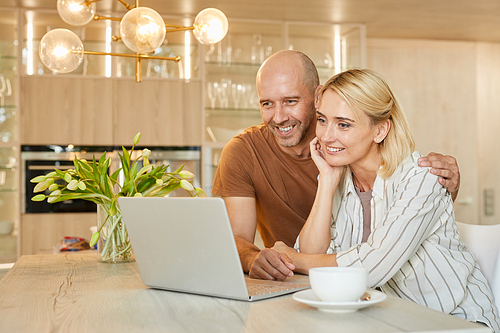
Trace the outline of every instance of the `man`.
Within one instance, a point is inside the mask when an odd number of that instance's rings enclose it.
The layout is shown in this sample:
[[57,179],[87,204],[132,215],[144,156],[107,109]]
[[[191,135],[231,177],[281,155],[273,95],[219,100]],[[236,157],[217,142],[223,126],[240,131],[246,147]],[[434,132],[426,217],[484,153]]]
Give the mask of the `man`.
[[[315,91],[319,88],[318,74],[313,62],[304,54],[298,51],[284,50],[271,55],[259,69],[256,82],[263,124],[249,128],[243,133],[233,138],[224,148],[214,182],[212,193],[222,196],[226,204],[235,239],[243,269],[253,278],[285,280],[288,276],[292,276],[295,267],[290,259],[286,255],[269,248],[279,240],[292,247],[308,216],[313,204],[316,192],[318,171],[310,156],[309,142],[315,137],[316,115],[314,104]],[[459,186],[459,171],[454,157],[431,153],[420,161],[421,166],[432,166],[431,173],[441,176],[440,183],[450,191],[455,200]],[[267,248],[261,250],[253,243],[257,228]]]

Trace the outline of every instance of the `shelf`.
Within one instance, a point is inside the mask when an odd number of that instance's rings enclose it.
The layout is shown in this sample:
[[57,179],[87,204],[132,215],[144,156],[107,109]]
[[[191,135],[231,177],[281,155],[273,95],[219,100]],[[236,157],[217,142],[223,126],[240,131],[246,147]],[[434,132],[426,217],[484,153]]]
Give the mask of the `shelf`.
[[244,116],[261,117],[261,114],[259,109],[233,109],[229,108],[227,109],[217,108],[213,109],[209,108],[205,108],[205,117],[217,116],[221,116],[225,117],[230,116],[240,117]]
[[9,188],[11,189],[0,189],[0,193],[13,193],[17,192],[17,189],[13,188]]
[[206,69],[207,73],[207,76],[216,75],[220,76],[221,74],[228,75],[226,74],[237,75],[242,75],[253,76],[252,81],[255,81],[255,76],[257,72],[261,65],[262,64],[254,63],[232,62],[231,63],[213,62],[205,62]]
[[219,149],[223,149],[227,142],[216,142],[204,141],[202,144],[203,147],[206,148]]
[[0,170],[9,170],[14,171],[19,167],[16,165],[12,166],[0,165]]

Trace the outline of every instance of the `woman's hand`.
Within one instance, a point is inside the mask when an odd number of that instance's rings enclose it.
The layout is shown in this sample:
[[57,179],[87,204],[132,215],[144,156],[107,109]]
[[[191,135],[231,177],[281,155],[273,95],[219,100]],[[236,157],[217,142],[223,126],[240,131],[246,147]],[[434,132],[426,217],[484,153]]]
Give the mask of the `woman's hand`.
[[295,259],[293,259],[298,253],[294,248],[287,246],[284,242],[280,241],[277,241],[271,249],[274,250],[280,254],[286,254],[292,261]]
[[325,160],[325,156],[318,138],[316,137],[310,142],[311,157],[317,167],[321,175],[320,179],[324,175],[332,175],[338,182],[343,172],[345,166],[332,166]]

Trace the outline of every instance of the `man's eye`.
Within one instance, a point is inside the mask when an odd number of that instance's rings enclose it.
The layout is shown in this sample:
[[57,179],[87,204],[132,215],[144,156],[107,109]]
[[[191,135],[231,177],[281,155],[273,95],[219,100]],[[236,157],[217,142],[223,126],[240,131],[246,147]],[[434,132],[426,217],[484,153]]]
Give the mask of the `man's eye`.
[[271,103],[269,102],[263,102],[262,104],[261,102],[261,107],[266,108],[270,107],[271,105]]
[[297,100],[287,100],[286,99],[285,104],[289,105],[293,105],[297,103]]

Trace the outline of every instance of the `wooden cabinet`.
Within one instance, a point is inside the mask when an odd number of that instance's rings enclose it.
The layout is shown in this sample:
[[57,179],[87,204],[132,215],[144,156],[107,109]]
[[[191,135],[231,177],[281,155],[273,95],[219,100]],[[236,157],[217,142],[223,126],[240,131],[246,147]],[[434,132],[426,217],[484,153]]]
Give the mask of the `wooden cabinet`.
[[60,244],[64,236],[81,237],[90,240],[91,234],[90,227],[97,225],[97,213],[58,213],[56,214],[22,214],[21,223],[21,255],[26,255],[48,253],[53,253],[56,249],[57,244]]
[[22,104],[21,121],[21,143],[35,145],[45,144],[102,145],[113,145],[113,117],[112,113],[113,107],[113,82],[105,78],[80,78],[33,76],[25,76],[21,79],[22,84],[21,99]]
[[165,80],[148,80],[138,84],[134,81],[116,79],[114,83],[113,100],[113,145],[130,145],[135,134],[140,131],[142,135],[140,144],[148,146],[201,146],[202,121],[202,97],[200,80],[192,80],[188,82],[179,79]]
[[133,79],[24,76],[22,82],[21,144],[130,145],[134,136],[138,131],[142,133],[141,145],[164,146],[201,146],[201,80],[192,80],[188,82],[179,79],[165,80],[147,80],[137,84]]

